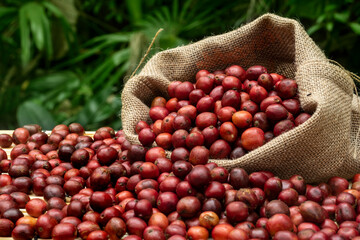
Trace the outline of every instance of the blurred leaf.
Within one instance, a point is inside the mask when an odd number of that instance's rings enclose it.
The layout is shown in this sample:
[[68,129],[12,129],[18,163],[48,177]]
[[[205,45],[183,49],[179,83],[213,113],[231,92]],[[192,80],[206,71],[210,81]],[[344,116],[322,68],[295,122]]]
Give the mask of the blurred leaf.
[[[126,48],[116,52],[109,58],[101,64],[95,69],[93,71],[87,78],[86,81],[90,84],[92,85],[92,89],[96,89],[101,86],[102,83],[105,83],[107,78],[109,78],[111,73],[114,69],[116,67],[120,64],[123,63],[129,59],[129,55],[130,53],[129,49]],[[90,83],[95,80],[92,84]]]
[[159,51],[197,41],[207,36],[227,32],[267,12],[270,12],[299,20],[312,38],[325,53],[340,62],[346,68],[355,72],[360,68],[360,48],[356,48],[360,43],[360,1],[348,0],[342,1],[322,0],[314,1],[292,0],[283,1],[265,0],[214,1],[210,0],[109,0],[105,1],[91,0],[2,0],[0,5],[0,107],[2,115],[0,126],[18,126],[16,108],[29,100],[50,112],[56,123],[68,123],[82,119],[87,129],[95,129],[103,125],[120,126],[121,122],[118,116],[121,105],[119,94],[123,86],[125,76],[131,74],[146,50],[152,38],[159,28],[164,28],[147,58]]
[[[171,17],[174,19],[179,19],[179,2],[178,0],[174,0],[173,2],[172,9]],[[186,6],[184,6],[183,9],[186,9]],[[184,4],[185,5],[187,2],[184,3]]]
[[314,25],[310,27],[307,29],[307,33],[310,35],[314,34],[316,32],[321,29],[321,25],[319,24],[315,24],[317,25]]
[[32,80],[28,86],[28,90],[33,91],[40,91],[45,92],[60,88],[63,88],[67,86],[67,83],[71,83],[73,84],[78,82],[79,81],[76,75],[73,73],[69,71],[64,71],[66,72],[59,72],[51,74],[46,75]]
[[292,7],[291,8],[290,13],[295,15],[299,17],[303,17],[312,19],[316,19],[319,16],[324,12],[324,8],[326,5],[324,1],[312,1],[294,0],[290,0],[288,4]]
[[45,49],[47,54],[47,58],[50,59],[52,57],[53,53],[53,47],[51,35],[50,24],[48,19],[46,15],[44,14],[42,14],[41,17],[42,25],[44,30],[44,34],[43,39],[44,37],[44,43],[45,45],[43,50]]
[[360,35],[360,24],[355,22],[351,22],[350,24],[349,22],[349,25],[354,32],[359,35]]
[[[111,72],[113,70],[114,66],[112,59],[111,58],[106,60],[105,61],[94,69],[91,74],[89,74],[86,78],[87,83],[90,84],[94,80],[98,81],[96,82],[101,82],[105,80]],[[94,90],[96,89],[94,88],[93,88]]]
[[142,1],[140,0],[126,0],[126,5],[132,20],[135,24],[140,20],[141,20],[142,16],[142,8],[141,10],[142,5]]
[[49,1],[48,5],[50,4],[52,5],[60,11],[67,21],[69,23],[73,26],[76,24],[78,16],[78,12],[75,6],[75,1],[73,0],[51,0],[51,4]]
[[[70,65],[88,58],[98,53],[103,49],[112,44],[126,43],[130,41],[130,34],[124,33],[115,33],[117,34],[112,34],[104,35],[97,37],[96,37],[84,44],[84,46],[88,46],[89,48],[88,49],[84,51],[84,53],[76,57],[64,62],[63,63],[58,65],[57,68],[63,68]],[[92,48],[90,46],[94,45]]]
[[320,23],[324,22],[324,21],[326,18],[326,14],[323,14],[321,15],[317,18],[316,23]]
[[18,123],[21,127],[23,125],[36,123],[43,127],[43,129],[52,129],[56,124],[50,112],[40,105],[34,102],[30,101],[26,101],[19,106],[17,112],[17,117]]
[[50,58],[52,55],[52,44],[50,32],[50,24],[48,19],[45,13],[43,6],[36,2],[29,2],[20,8],[19,15],[21,39],[22,43],[22,54],[23,64],[27,64],[29,61],[31,56],[30,47],[31,49],[30,35],[30,31],[35,45],[38,50],[41,51],[45,50],[47,58]]
[[129,67],[129,62],[127,62],[124,64],[116,70],[116,72],[111,75],[106,83],[105,82],[104,88],[107,88],[112,86],[117,83],[123,83],[123,81],[121,81],[122,77]]
[[334,24],[333,22],[328,22],[326,25],[326,29],[330,32],[333,30]]
[[34,42],[36,46],[39,50],[43,50],[44,48],[45,43],[44,35],[46,31],[49,31],[49,29],[45,29],[42,23],[42,18],[44,14],[44,12],[42,6],[34,2],[26,5],[23,8],[26,13],[30,27]]
[[[63,57],[67,52],[70,55],[77,51],[76,46],[74,43],[76,39],[75,31],[75,25],[74,20],[70,23],[59,9],[50,2],[45,1],[41,3],[49,12],[53,14],[57,17],[57,21],[52,24],[52,31],[51,33],[56,36],[51,40],[53,40],[54,52],[55,52],[54,57],[57,58]],[[72,19],[74,17],[68,17]],[[49,32],[49,36],[51,36],[50,34]]]
[[16,13],[17,11],[18,10],[14,7],[1,7],[0,5],[0,18],[2,18],[7,15],[10,14]]
[[108,44],[104,43],[102,43],[93,48],[88,50],[84,50],[84,53],[74,58],[72,58],[67,61],[65,61],[55,67],[58,69],[61,69],[66,67],[69,66],[73,65],[73,64],[83,60],[92,56],[97,53]]
[[78,119],[79,123],[83,124],[84,126],[89,124],[98,123],[104,120],[112,115],[114,110],[111,107],[111,106],[106,103],[106,101],[111,92],[111,88],[106,88],[97,93],[84,107],[78,115],[77,119]]
[[31,54],[30,50],[31,46],[30,31],[28,27],[27,12],[25,8],[21,8],[19,12],[19,18],[21,45],[21,53],[22,65],[25,66],[30,60]]
[[[58,8],[51,3],[46,1],[42,2],[42,3],[47,10],[48,10],[57,17],[60,21],[65,31],[65,33],[73,35],[74,33],[72,27],[63,14]],[[68,40],[70,43],[69,39]]]
[[327,4],[325,7],[325,12],[327,12],[335,10],[338,6],[339,5],[333,4]]
[[334,13],[334,18],[338,21],[344,23],[346,23],[348,20],[350,16],[350,11],[343,11],[345,12],[338,13]]
[[55,6],[50,2],[45,1],[41,3],[51,12],[57,17],[59,18],[64,17],[62,12]]
[[114,66],[117,66],[122,63],[126,61],[129,57],[130,52],[128,48],[126,48],[121,50],[120,50],[114,53],[111,57],[112,60],[114,64]]
[[84,46],[89,46],[98,42],[103,42],[107,45],[117,43],[124,43],[128,42],[130,38],[130,33],[120,32],[119,33],[109,34],[102,35],[97,37],[95,37],[84,44]]
[[62,104],[66,100],[70,98],[74,97],[74,93],[76,93],[80,87],[80,79],[74,73],[67,71],[61,72],[54,73],[37,78],[32,80],[29,84],[27,89],[31,92],[30,96],[31,96],[42,102],[44,107],[49,110],[56,112],[56,107]]

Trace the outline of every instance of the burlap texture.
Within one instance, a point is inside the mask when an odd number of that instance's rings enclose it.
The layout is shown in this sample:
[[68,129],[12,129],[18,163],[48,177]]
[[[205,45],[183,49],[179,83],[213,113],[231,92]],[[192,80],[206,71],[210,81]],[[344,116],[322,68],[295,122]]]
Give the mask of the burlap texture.
[[226,168],[241,167],[250,172],[262,170],[268,170],[283,178],[287,178],[294,174],[300,174],[309,182],[317,182],[326,181],[329,177],[337,175],[345,178],[349,178],[358,171],[360,160],[355,150],[359,150],[359,143],[355,143],[356,134],[359,128],[360,117],[356,98],[353,92],[352,78],[340,68],[330,63],[323,53],[297,21],[270,14],[265,14],[252,22],[225,34],[210,37],[195,43],[161,52],[150,59],[139,74],[128,80],[122,93],[122,110],[121,114],[124,132],[129,140],[134,143],[139,143],[134,128],[139,120],[151,121],[148,115],[150,105],[153,97],[160,96],[168,97],[166,90],[169,83],[176,80],[194,82],[196,72],[201,69],[212,71],[225,68],[230,65],[237,64],[246,68],[253,65],[263,65],[271,72],[277,72],[297,81],[299,88],[299,95],[302,108],[313,115],[307,122],[279,136],[262,146],[238,159],[232,160],[210,160]]

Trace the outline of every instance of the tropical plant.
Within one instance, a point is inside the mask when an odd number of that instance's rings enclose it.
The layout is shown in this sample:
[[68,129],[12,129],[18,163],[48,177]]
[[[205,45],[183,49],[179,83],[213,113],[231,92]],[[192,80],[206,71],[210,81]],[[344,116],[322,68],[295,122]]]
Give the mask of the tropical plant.
[[127,0],[123,1],[111,0],[104,1],[90,0],[3,0],[0,4],[0,109],[1,113],[0,128],[10,129],[28,123],[39,123],[47,130],[60,123],[80,122],[89,130],[100,126],[109,125],[117,129],[121,127],[121,122],[118,116],[121,108],[120,93],[124,83],[139,63],[155,33],[161,28],[165,29],[158,38],[147,59],[157,52],[199,40],[207,36],[228,31],[266,12],[274,12],[281,15],[299,19],[307,30],[329,57],[338,61],[345,67],[355,72],[360,68],[360,48],[353,48],[360,42],[360,3],[354,0],[338,1],[325,0],[313,1],[289,0],[284,1],[272,0],[242,0],[238,1],[188,0]]

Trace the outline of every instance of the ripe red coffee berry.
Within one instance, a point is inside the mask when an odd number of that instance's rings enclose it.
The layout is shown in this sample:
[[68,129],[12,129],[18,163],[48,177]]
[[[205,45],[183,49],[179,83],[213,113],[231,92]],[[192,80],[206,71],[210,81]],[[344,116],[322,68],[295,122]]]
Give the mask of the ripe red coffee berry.
[[231,119],[233,115],[236,111],[236,109],[232,107],[228,106],[220,108],[218,112],[217,111],[217,116],[219,121],[224,122],[231,121]]
[[176,208],[177,212],[179,213],[181,217],[188,218],[194,217],[200,210],[201,208],[201,203],[198,198],[197,198],[193,196],[188,196],[181,198],[178,202]]
[[67,223],[60,223],[53,228],[52,233],[52,239],[57,240],[67,239],[71,240],[75,239],[77,235],[77,231],[75,226],[73,224]]
[[211,112],[202,112],[204,113],[200,113],[196,118],[196,126],[201,129],[203,129],[210,126],[216,126],[217,122],[217,118],[216,114],[215,114]]
[[333,195],[335,195],[335,196],[347,189],[348,189],[349,183],[345,178],[339,177],[333,176],[335,177],[331,177],[328,181],[328,183],[331,189]]
[[260,104],[266,97],[267,99],[268,93],[264,87],[260,86],[255,86],[251,88],[249,92],[250,98],[253,102]]
[[263,112],[265,112],[268,106],[270,106],[272,104],[280,103],[281,105],[282,101],[281,98],[278,96],[269,96],[263,100],[260,104],[260,110]]
[[259,128],[255,127],[254,127],[246,129],[243,133],[242,132],[241,139],[242,147],[249,151],[253,150],[263,145],[265,141],[264,135],[264,131]]
[[273,134],[274,132],[274,136],[278,136],[290,130],[295,127],[295,124],[290,120],[283,120],[279,122],[274,126]]
[[234,76],[238,78],[243,82],[246,78],[246,72],[241,66],[237,65],[233,65],[225,69],[225,74],[229,76]]
[[191,104],[189,100],[181,100],[177,102],[176,106],[176,110],[178,110],[183,107],[186,106],[187,106]]
[[189,158],[189,162],[193,165],[204,165],[208,162],[209,156],[209,151],[206,147],[202,146],[195,146],[190,152]]
[[184,116],[179,115],[175,117],[173,123],[173,128],[176,130],[183,129],[188,131],[191,127],[191,119],[189,117],[185,116]]
[[296,81],[291,79],[284,79],[282,80],[276,84],[276,88],[275,89],[278,93],[281,98],[284,99],[288,99],[293,97],[296,95],[298,86],[297,85]]
[[150,146],[155,140],[156,136],[153,131],[149,128],[143,128],[139,133],[139,140],[142,145],[146,146]]
[[169,133],[160,133],[155,139],[157,145],[162,148],[165,149],[170,149],[172,147],[172,143],[171,141],[172,135]]
[[[189,99],[189,95],[194,89],[194,87],[192,83],[190,82],[183,82],[176,86],[174,93],[175,93],[175,97],[179,100],[187,100]],[[204,92],[206,93],[205,90]]]
[[214,78],[211,78],[207,76],[202,76],[198,78],[196,82],[196,89],[201,89],[205,94],[209,94],[213,88],[214,84]]
[[228,106],[230,106],[236,109],[238,109],[241,101],[239,92],[234,90],[229,90],[225,92],[221,100],[221,103],[223,107]]
[[273,85],[273,79],[271,75],[267,73],[265,73],[261,74],[258,78],[258,80],[257,80],[259,85],[263,87],[268,91],[270,91],[273,87],[274,83]]
[[250,126],[252,122],[253,118],[251,114],[247,111],[238,111],[232,115],[232,122],[237,126],[235,127],[242,128],[246,128]]
[[271,236],[274,236],[277,232],[282,231],[293,231],[293,224],[289,216],[288,216],[284,214],[276,214],[270,218],[266,224],[266,228],[268,232],[269,232]]
[[234,124],[231,122],[224,122],[220,127],[219,133],[221,137],[222,138],[228,142],[235,142],[238,136],[238,131]]
[[175,81],[171,82],[168,86],[167,91],[170,97],[171,98],[175,98],[175,89],[178,85],[182,83],[181,81]]
[[238,223],[243,221],[249,216],[249,212],[248,207],[245,203],[239,201],[235,201],[230,203],[226,206],[226,216],[230,223]]
[[203,90],[199,89],[194,89],[189,95],[189,100],[191,104],[195,105],[201,98],[205,97],[205,94]]
[[207,76],[210,72],[208,70],[202,69],[203,70],[199,70],[196,74],[195,78],[196,80],[200,78],[200,77]]
[[312,201],[306,201],[300,205],[300,212],[303,217],[305,221],[310,222],[317,224],[321,224],[325,220],[326,216],[325,210],[317,203]]
[[216,87],[210,92],[209,96],[213,98],[215,102],[219,100],[221,100],[222,97],[224,93],[224,87],[222,86],[218,86]]
[[203,165],[198,165],[194,167],[188,175],[188,180],[190,184],[196,188],[201,188],[207,185],[211,181],[211,177],[210,170],[206,167]]
[[280,104],[271,104],[271,105],[267,107],[265,112],[268,119],[272,120],[273,121],[278,121],[283,120],[287,118],[289,113],[288,112],[285,107]]
[[99,162],[103,165],[109,165],[113,163],[117,158],[118,157],[118,153],[117,150],[111,147],[107,147],[100,149],[97,153],[97,157]]
[[196,146],[202,146],[204,143],[204,138],[202,134],[197,132],[192,132],[194,133],[190,133],[186,138],[186,146],[190,149],[194,148]]
[[262,129],[265,133],[265,131],[269,130],[270,126],[270,124],[267,118],[265,113],[263,112],[259,112],[255,114],[253,118],[253,126]]
[[165,193],[160,193],[157,199],[157,207],[161,212],[165,214],[169,214],[175,210],[178,202],[178,198],[176,194],[172,192],[163,192]]
[[278,82],[284,79],[285,79],[285,77],[279,74],[275,73],[270,73],[271,76],[273,80],[273,85],[274,85]]
[[143,179],[155,179],[160,175],[158,167],[153,163],[151,162],[145,162],[141,164],[139,170],[140,168],[140,175],[142,178]]
[[203,137],[204,135],[204,145],[209,148],[218,138],[219,136],[219,131],[216,127],[212,126],[205,128],[202,132]]
[[221,73],[220,72],[215,74],[215,78],[214,82],[216,86],[221,86],[222,88],[222,83],[223,79],[227,76],[225,75],[227,74]]
[[105,208],[113,206],[112,205],[112,199],[109,194],[108,194],[104,192],[95,192],[91,195],[90,200],[90,207],[95,211],[101,213]]
[[232,90],[230,89],[239,91],[241,90],[241,86],[242,84],[240,80],[236,77],[232,76],[227,76],[223,79],[222,83],[222,87],[223,85],[224,91]]
[[257,80],[261,74],[266,73],[267,73],[267,69],[265,67],[258,65],[254,65],[256,66],[252,66],[247,69],[246,74],[246,78],[250,80]]
[[151,104],[151,108],[152,107],[158,106],[165,107],[166,103],[167,102],[165,98],[158,96],[159,97],[155,97],[152,102]]
[[186,147],[186,138],[189,134],[186,130],[182,129],[178,129],[180,130],[177,130],[172,134],[171,141],[174,148],[185,147]]
[[197,103],[196,107],[198,112],[212,112],[214,110],[215,102],[213,98],[209,96],[204,96],[206,97],[201,98]]
[[161,107],[158,106],[150,108],[149,115],[153,122],[155,122],[157,120],[163,120],[169,113],[169,112],[165,107]]
[[265,216],[268,218],[270,218],[276,214],[284,214],[288,216],[290,216],[290,212],[289,208],[283,201],[279,200],[271,200],[265,207]]
[[311,115],[307,113],[302,113],[298,115],[295,119],[295,121],[294,121],[296,126],[300,125],[306,121],[311,117]]
[[229,143],[222,139],[218,139],[220,140],[217,140],[211,145],[210,150],[210,158],[215,159],[224,159],[228,157],[231,152],[231,147],[229,144]]
[[134,211],[136,216],[141,218],[145,219],[149,218],[152,214],[152,205],[150,201],[146,199],[141,199],[135,204]]
[[12,137],[15,144],[20,144],[20,143],[24,144],[27,143],[27,142],[30,137],[30,132],[25,128],[18,128],[14,130],[13,135]]
[[197,110],[195,106],[191,105],[186,105],[188,106],[185,106],[179,109],[177,112],[178,115],[185,116],[189,117],[193,122],[197,116]]
[[242,102],[240,106],[240,110],[247,111],[252,115],[254,116],[259,110],[259,109],[258,105],[254,102],[250,100],[244,102]]
[[301,109],[299,100],[295,99],[287,99],[283,101],[282,104],[290,113],[294,115],[298,115]]
[[3,148],[9,148],[12,144],[13,140],[11,136],[7,134],[0,134],[0,147]]
[[81,168],[81,167],[86,165],[88,162],[90,157],[89,152],[84,149],[78,149],[72,154],[70,159],[73,166],[77,168]]
[[253,80],[251,80],[251,81],[247,79],[247,80],[244,81],[243,86],[243,87],[247,94],[248,93],[249,93],[252,87],[257,86],[258,84],[258,82]]

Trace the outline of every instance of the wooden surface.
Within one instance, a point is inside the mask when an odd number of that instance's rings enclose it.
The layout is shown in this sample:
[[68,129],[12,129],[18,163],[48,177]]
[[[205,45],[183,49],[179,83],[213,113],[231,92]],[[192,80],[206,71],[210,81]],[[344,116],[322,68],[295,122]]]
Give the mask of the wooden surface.
[[[11,137],[13,133],[13,130],[0,130],[0,134],[9,134]],[[10,159],[10,153],[12,149],[15,145],[14,144],[9,148],[3,148],[7,154],[9,159]],[[41,196],[31,195],[29,195],[30,199],[32,199],[36,198],[44,200],[45,199]],[[83,135],[87,135],[93,137],[93,136],[95,132],[93,131],[88,131]],[[20,210],[24,215],[25,216],[29,216],[26,211],[25,209],[20,209]],[[14,238],[8,237],[0,237],[0,240],[9,240]],[[71,198],[70,197],[66,197],[66,201],[67,205],[69,203]],[[45,134],[46,132],[49,136],[51,133],[51,131],[45,131]],[[43,240],[39,238],[37,238],[40,240]],[[78,238],[76,239],[80,239],[82,238]]]

